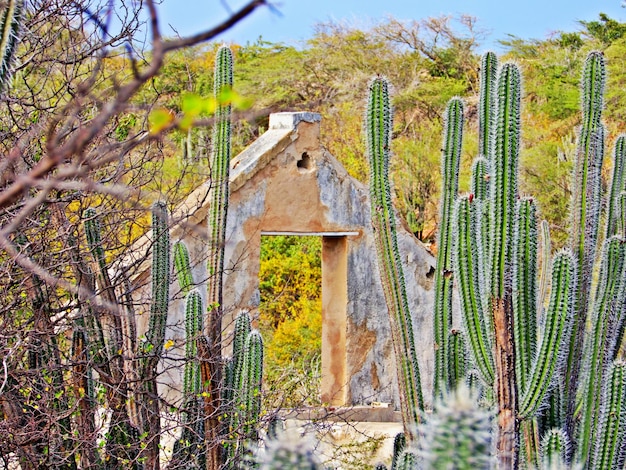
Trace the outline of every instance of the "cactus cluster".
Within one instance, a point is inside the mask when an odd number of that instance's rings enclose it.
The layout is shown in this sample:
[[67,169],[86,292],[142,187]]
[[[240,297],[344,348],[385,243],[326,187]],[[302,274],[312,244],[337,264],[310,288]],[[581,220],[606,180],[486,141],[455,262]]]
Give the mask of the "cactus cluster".
[[[434,316],[435,340],[435,398],[459,382],[464,369],[457,356],[463,355],[452,325],[449,294],[454,286],[460,294],[463,333],[475,372],[467,375],[475,382],[476,373],[492,395],[497,409],[496,453],[499,466],[516,469],[520,462],[520,448],[528,465],[568,463],[576,461],[589,468],[613,468],[623,465],[626,419],[621,407],[622,363],[615,363],[625,327],[626,283],[624,212],[626,200],[624,168],[625,136],[616,140],[613,178],[608,195],[605,231],[600,233],[603,198],[601,171],[604,159],[605,131],[601,119],[605,73],[603,54],[593,51],[585,62],[581,87],[583,115],[574,172],[571,246],[550,257],[549,231],[545,222],[539,227],[534,199],[518,195],[518,184],[521,114],[521,72],[514,63],[498,66],[495,54],[487,53],[482,60],[479,114],[479,153],[473,164],[470,195],[458,195],[458,156],[462,140],[462,103],[457,97],[449,102],[445,126],[442,162],[443,179]],[[373,223],[377,237],[392,241],[394,220],[392,208],[384,206],[380,197],[389,186],[388,177],[373,164],[371,182]],[[381,275],[387,294],[396,281],[398,293],[387,297],[390,312],[396,312],[404,297],[402,277],[391,278],[388,267],[400,258],[396,245],[378,242]],[[394,339],[412,333],[409,314],[405,322],[393,321]],[[385,158],[389,151],[388,133],[379,152]],[[367,129],[384,119],[367,115]],[[401,393],[406,392],[401,379]],[[594,275],[599,281],[592,286]]]
[[233,356],[225,363],[224,382],[222,394],[225,411],[224,415],[228,418],[226,431],[228,438],[227,449],[227,465],[233,465],[241,460],[254,442],[258,441],[258,428],[261,410],[261,387],[263,371],[263,341],[259,332],[251,328],[251,321],[248,311],[241,311],[236,318],[233,345]]
[[[152,207],[151,284],[148,324],[144,337],[138,338],[129,278],[121,271],[123,293],[116,287],[110,273],[110,255],[105,252],[101,216],[90,207],[82,215],[88,258],[77,235],[69,236],[68,244],[72,258],[71,270],[79,285],[71,343],[73,396],[64,393],[60,347],[54,334],[38,337],[29,349],[28,360],[31,368],[51,373],[36,384],[36,391],[60,390],[50,402],[61,417],[50,430],[53,435],[47,448],[35,449],[32,455],[42,455],[42,461],[57,468],[101,468],[159,469],[162,407],[157,384],[160,360],[170,343],[165,341],[170,297],[171,255],[181,293],[185,298],[185,362],[183,376],[183,399],[180,409],[182,435],[174,444],[171,468],[222,468],[228,456],[226,450],[234,448],[238,456],[251,442],[256,442],[260,411],[263,345],[259,332],[251,331],[248,314],[241,315],[237,322],[247,323],[246,335],[236,335],[236,349],[232,380],[223,383],[221,349],[222,279],[230,152],[230,107],[224,103],[217,111],[212,170],[209,264],[210,278],[208,282],[209,316],[205,316],[200,286],[193,279],[188,249],[181,240],[170,249],[168,216],[165,203],[157,202]],[[0,75],[6,72],[24,2],[10,0],[0,11],[3,54]],[[49,323],[52,316],[40,279],[33,275],[29,291],[38,331],[56,331]],[[227,47],[219,49],[216,65],[216,93],[218,97],[232,86],[232,54]],[[100,406],[107,408],[106,434],[99,436],[97,417]],[[18,236],[14,240],[17,250],[28,256],[28,239]],[[56,215],[65,226],[70,224],[60,208]],[[71,436],[80,434],[82,445],[77,450]],[[47,451],[55,457],[61,455],[66,461],[45,460]],[[23,461],[24,468],[35,468],[38,463]],[[104,439],[101,447],[96,440]]]

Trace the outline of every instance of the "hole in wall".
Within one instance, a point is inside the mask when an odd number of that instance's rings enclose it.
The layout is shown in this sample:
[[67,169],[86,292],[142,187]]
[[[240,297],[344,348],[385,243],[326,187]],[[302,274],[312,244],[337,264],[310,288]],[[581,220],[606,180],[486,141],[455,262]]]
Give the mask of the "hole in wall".
[[435,267],[431,266],[429,270],[426,274],[426,276],[428,279],[432,279],[434,277],[435,271]]
[[309,170],[313,167],[313,163],[311,158],[308,154],[307,152],[303,152],[301,157],[297,162],[297,167],[300,171],[304,171]]

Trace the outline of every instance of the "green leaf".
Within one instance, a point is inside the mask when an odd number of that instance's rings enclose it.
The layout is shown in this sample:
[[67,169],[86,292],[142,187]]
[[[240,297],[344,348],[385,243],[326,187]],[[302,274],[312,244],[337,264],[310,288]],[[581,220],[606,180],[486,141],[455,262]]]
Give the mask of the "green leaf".
[[174,119],[174,115],[168,110],[164,108],[157,108],[150,113],[148,117],[149,126],[149,130],[150,134],[154,135],[159,133],[166,128]]

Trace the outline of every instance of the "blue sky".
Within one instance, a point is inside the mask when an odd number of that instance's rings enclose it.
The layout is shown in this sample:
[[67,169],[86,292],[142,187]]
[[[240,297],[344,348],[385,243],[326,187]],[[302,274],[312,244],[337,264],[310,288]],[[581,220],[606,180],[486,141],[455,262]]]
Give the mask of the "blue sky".
[[[626,8],[622,8],[620,0],[409,0],[273,0],[278,6],[279,14],[273,13],[270,9],[262,8],[220,38],[225,41],[240,43],[253,42],[260,36],[269,41],[286,43],[295,45],[313,35],[313,26],[318,22],[341,21],[365,27],[389,15],[405,20],[425,18],[430,16],[468,14],[478,18],[478,26],[490,34],[483,41],[484,48],[497,48],[497,39],[505,39],[509,33],[524,39],[534,38],[544,39],[552,32],[559,30],[572,31],[578,29],[577,20],[596,20],[600,12],[607,13],[610,17],[626,22]],[[213,25],[228,16],[224,4],[235,10],[247,2],[243,0],[164,0],[159,7],[162,32],[167,35],[173,35],[170,24],[182,35],[200,31]]]

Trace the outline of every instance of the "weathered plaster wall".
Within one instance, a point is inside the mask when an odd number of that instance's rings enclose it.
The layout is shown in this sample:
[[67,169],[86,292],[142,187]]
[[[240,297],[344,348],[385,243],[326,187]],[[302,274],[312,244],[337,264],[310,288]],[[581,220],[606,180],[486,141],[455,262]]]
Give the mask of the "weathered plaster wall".
[[[241,309],[248,309],[255,315],[260,300],[258,280],[261,234],[269,232],[325,233],[323,253],[324,265],[323,297],[327,318],[323,319],[326,361],[323,384],[328,393],[327,400],[335,404],[358,405],[380,402],[398,403],[393,350],[386,306],[379,278],[369,211],[368,188],[349,176],[337,160],[324,149],[320,142],[320,116],[312,113],[281,113],[270,116],[270,130],[231,162],[231,193],[227,228],[225,294],[225,343],[229,342],[233,316]],[[415,321],[415,334],[420,356],[424,392],[428,397],[432,372],[432,327],[434,258],[406,229],[400,227],[398,239],[403,256],[408,295]],[[179,223],[172,233],[173,239],[182,238],[187,242],[196,265],[194,272],[196,280],[205,280],[207,186],[195,191],[173,216]],[[170,336],[180,344],[184,340],[182,304],[179,298],[173,303]],[[343,263],[345,275],[338,274],[330,268]],[[171,292],[175,295],[178,287],[174,285]]]

